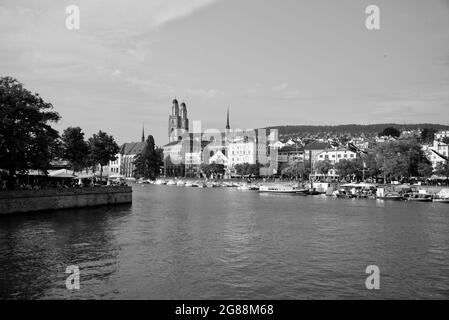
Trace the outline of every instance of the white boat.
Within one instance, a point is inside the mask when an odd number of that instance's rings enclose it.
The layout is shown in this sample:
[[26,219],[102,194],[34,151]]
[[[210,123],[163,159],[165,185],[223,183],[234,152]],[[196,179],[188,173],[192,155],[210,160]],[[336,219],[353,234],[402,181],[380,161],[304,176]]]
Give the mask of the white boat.
[[434,202],[445,203],[449,203],[449,198],[437,198],[433,199]]
[[184,181],[180,180],[177,182],[177,186],[184,186],[186,183]]
[[193,183],[191,182],[186,182],[185,185],[185,187],[192,187],[193,185]]
[[157,179],[154,184],[157,185],[162,185],[166,184],[166,181],[159,179]]
[[173,180],[169,180],[167,183],[167,185],[176,185],[176,182]]
[[290,186],[260,186],[259,191],[259,193],[279,193],[296,194],[297,192],[297,190]]

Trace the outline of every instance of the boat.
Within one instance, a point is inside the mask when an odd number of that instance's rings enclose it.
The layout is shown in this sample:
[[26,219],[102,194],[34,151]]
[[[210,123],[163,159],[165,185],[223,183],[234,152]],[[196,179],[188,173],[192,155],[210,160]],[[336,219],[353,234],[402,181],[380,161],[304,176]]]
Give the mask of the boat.
[[297,190],[290,186],[260,186],[259,190],[257,191],[260,193],[275,193],[292,194],[296,194],[297,192]]
[[184,186],[186,184],[183,180],[179,180],[176,184],[178,186]]
[[169,180],[166,185],[176,185],[176,182],[173,180]]
[[344,189],[340,189],[340,190],[334,192],[333,195],[338,198],[346,198],[344,199],[354,198],[354,195],[353,195],[349,192]]
[[387,200],[400,201],[404,200],[404,197],[398,193],[396,192],[391,192],[384,195],[385,196],[378,198],[382,200]]
[[405,194],[404,197],[407,201],[424,202],[431,202],[433,201],[432,196],[428,194],[418,193],[412,193],[408,194]]
[[434,202],[443,203],[449,203],[449,198],[437,198],[433,199]]
[[185,185],[185,187],[193,187],[193,183],[191,182],[186,182]]
[[157,179],[154,184],[157,185],[165,185],[167,182],[163,180],[159,179]]
[[304,196],[309,195],[309,189],[297,189],[296,192],[297,194],[304,195]]

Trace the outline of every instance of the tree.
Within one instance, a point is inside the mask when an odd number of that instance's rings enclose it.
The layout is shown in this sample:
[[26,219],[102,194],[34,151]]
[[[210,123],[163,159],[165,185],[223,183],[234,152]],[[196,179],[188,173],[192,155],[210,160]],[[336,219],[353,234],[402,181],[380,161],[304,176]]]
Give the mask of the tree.
[[316,172],[320,174],[327,175],[329,171],[329,170],[333,168],[333,165],[327,160],[323,161],[317,161],[315,164],[315,168]]
[[91,163],[95,164],[99,164],[101,169],[100,172],[100,179],[102,178],[103,166],[107,165],[111,161],[116,160],[116,155],[119,151],[119,147],[112,136],[100,130],[97,134],[93,134],[93,136],[89,139],[88,143],[89,147],[89,155]]
[[341,178],[349,177],[353,177],[357,179],[361,179],[362,178],[363,170],[363,165],[362,161],[354,160],[343,159],[336,163],[335,168]]
[[137,155],[134,161],[135,168],[134,171],[134,175],[137,179],[141,177],[154,180],[158,176],[160,172],[160,168],[163,164],[162,159],[162,149],[156,149],[153,136],[149,135],[147,139],[145,147],[141,153]]
[[395,128],[393,127],[388,127],[383,130],[383,131],[379,133],[379,136],[388,136],[398,138],[401,134],[401,132]]
[[200,169],[203,174],[208,177],[212,175],[216,175],[223,174],[225,173],[225,169],[223,164],[218,164],[214,162],[210,164],[204,164],[206,163],[201,164],[201,165]]
[[70,127],[65,129],[62,136],[62,147],[61,155],[63,159],[69,161],[73,170],[76,171],[80,171],[88,165],[88,161],[89,147],[87,143],[84,139],[84,134],[80,127]]
[[425,128],[421,133],[420,142],[426,144],[432,144],[434,140],[435,134],[438,131],[433,128]]
[[14,177],[17,172],[24,172],[29,169],[39,169],[47,172],[51,161],[58,152],[58,143],[59,135],[57,131],[50,126],[51,123],[56,123],[60,118],[59,114],[53,110],[52,104],[46,102],[36,93],[32,93],[23,87],[23,85],[15,79],[10,77],[1,77],[0,83],[0,168],[8,170],[8,184],[10,188],[14,188]]
[[381,172],[378,162],[377,158],[377,154],[373,152],[371,152],[367,154],[362,154],[361,158],[355,159],[360,163],[359,165],[362,169],[362,174],[364,170],[365,176],[366,177],[377,178],[377,176],[382,173]]
[[404,178],[416,177],[428,173],[426,167],[431,166],[420,145],[416,140],[405,140],[401,141],[395,141],[382,144],[376,148],[378,165],[384,177],[397,178],[401,179]]
[[251,164],[247,163],[239,164],[235,165],[234,168],[235,169],[237,174],[239,175],[246,176],[244,175],[255,176],[259,176],[260,163],[257,162],[256,164]]
[[304,179],[311,173],[310,165],[310,161],[305,162],[301,162],[297,161],[284,168],[281,172],[281,174],[291,177],[299,178]]
[[449,161],[447,160],[444,162],[439,162],[435,170],[435,174],[441,176],[445,176],[448,180],[449,178]]

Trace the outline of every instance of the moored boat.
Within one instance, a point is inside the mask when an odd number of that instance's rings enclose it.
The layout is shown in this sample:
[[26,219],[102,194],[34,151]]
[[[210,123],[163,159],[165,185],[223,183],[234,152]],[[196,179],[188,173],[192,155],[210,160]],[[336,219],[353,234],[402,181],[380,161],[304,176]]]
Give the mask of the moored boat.
[[290,186],[260,186],[259,190],[259,193],[275,193],[292,194],[296,194],[297,192],[297,190]]
[[176,182],[173,180],[169,180],[166,185],[176,185]]
[[418,193],[410,193],[412,194],[408,194],[404,195],[404,197],[407,201],[424,202],[431,202],[433,201],[432,196],[428,194]]
[[400,201],[404,200],[404,197],[400,194],[399,193],[391,192],[386,194],[382,197],[378,198],[382,200],[387,200]]

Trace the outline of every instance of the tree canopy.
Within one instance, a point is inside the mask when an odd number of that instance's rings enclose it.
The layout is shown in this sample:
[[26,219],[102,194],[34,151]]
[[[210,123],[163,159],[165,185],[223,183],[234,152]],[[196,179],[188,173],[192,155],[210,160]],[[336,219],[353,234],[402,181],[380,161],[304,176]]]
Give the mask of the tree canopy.
[[431,164],[425,155],[419,143],[415,140],[403,140],[399,141],[395,141],[379,145],[376,150],[379,167],[381,172],[385,177],[398,178],[425,177],[432,173]]
[[324,175],[328,174],[329,170],[333,168],[333,166],[330,161],[326,160],[324,161],[317,161],[314,166],[315,167],[315,171],[319,174],[323,174]]
[[9,183],[12,188],[16,172],[23,172],[32,168],[46,171],[49,167],[51,161],[58,152],[59,148],[58,140],[59,136],[57,131],[51,127],[51,123],[56,123],[60,118],[59,114],[53,110],[52,104],[44,101],[37,93],[32,93],[23,87],[21,83],[15,79],[10,77],[1,77],[0,83],[0,167],[9,170]]
[[436,131],[437,132],[439,131],[433,128],[426,128],[422,130],[420,139],[421,143],[426,143],[430,144],[433,143]]
[[208,177],[212,175],[217,175],[226,173],[225,172],[225,168],[223,164],[218,164],[214,162],[210,164],[204,164],[206,163],[201,164],[200,169],[203,174]]
[[145,147],[141,153],[137,155],[134,161],[135,168],[134,171],[134,176],[137,178],[154,179],[159,176],[160,172],[160,168],[163,164],[162,159],[162,149],[156,149],[153,136],[151,135],[147,138]]
[[379,136],[388,136],[397,138],[398,137],[401,135],[401,132],[397,129],[393,127],[388,127],[383,130],[383,131],[379,133]]
[[260,164],[258,163],[254,164],[245,163],[241,164],[238,164],[234,166],[235,169],[237,174],[239,175],[246,176],[246,175],[253,176],[259,176],[259,174]]
[[65,129],[62,135],[62,146],[61,157],[65,160],[69,161],[74,171],[80,171],[88,165],[89,147],[87,143],[84,139],[84,134],[80,127],[70,127]]
[[100,130],[97,134],[93,134],[93,136],[88,141],[90,157],[90,161],[94,164],[99,164],[101,168],[100,177],[102,174],[103,166],[107,165],[111,161],[116,160],[116,155],[119,151],[119,147],[112,136]]

